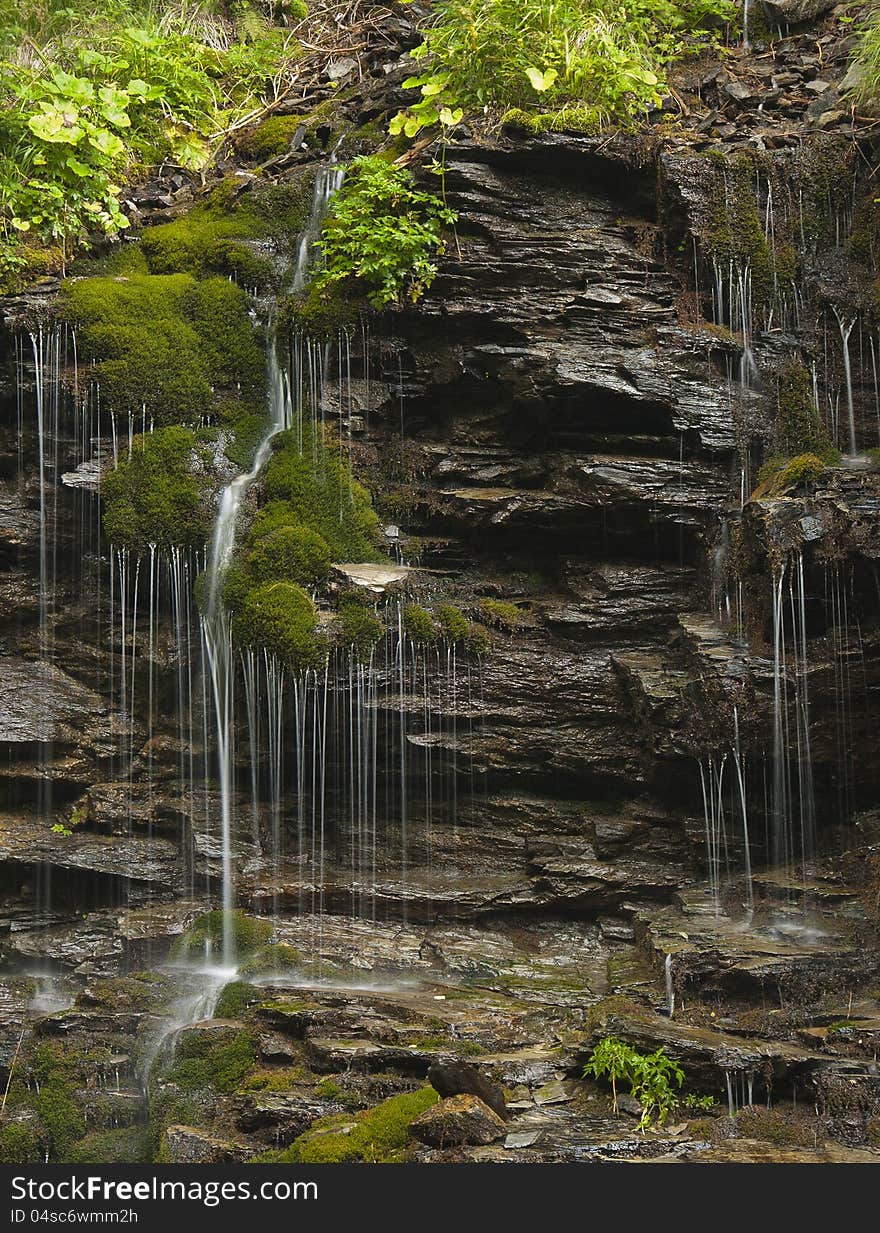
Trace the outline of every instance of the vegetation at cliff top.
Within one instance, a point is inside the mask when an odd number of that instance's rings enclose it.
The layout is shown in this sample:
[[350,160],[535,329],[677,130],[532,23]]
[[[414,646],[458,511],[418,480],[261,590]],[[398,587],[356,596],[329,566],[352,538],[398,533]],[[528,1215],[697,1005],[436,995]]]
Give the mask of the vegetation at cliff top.
[[856,102],[867,105],[876,104],[880,98],[880,9],[871,5],[867,10],[863,20],[856,30],[850,58],[851,80],[855,78],[851,93]]
[[403,85],[421,90],[421,99],[393,119],[390,132],[414,137],[422,128],[438,124],[450,129],[464,117],[513,108],[523,114],[558,113],[577,104],[579,127],[598,130],[609,125],[631,122],[659,104],[666,89],[665,69],[683,56],[719,42],[727,25],[737,20],[737,7],[728,0],[540,0],[436,0],[423,42],[411,55],[426,66],[424,72],[407,80]]
[[[95,234],[114,235],[129,225],[120,207],[121,185],[165,160],[192,171],[203,167],[232,125],[261,107],[297,48],[290,31],[272,26],[257,5],[226,6],[216,1],[160,5],[148,0],[72,0],[65,4],[0,0],[0,32],[9,51],[0,69],[0,279],[9,285],[17,274],[37,272],[55,259],[61,266],[76,246]],[[294,0],[291,21],[306,15],[303,0]]]

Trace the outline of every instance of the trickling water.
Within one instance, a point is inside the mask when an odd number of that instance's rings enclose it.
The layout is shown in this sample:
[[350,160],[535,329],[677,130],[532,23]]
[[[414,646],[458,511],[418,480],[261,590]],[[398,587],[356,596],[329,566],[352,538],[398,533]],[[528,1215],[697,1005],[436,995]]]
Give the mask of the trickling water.
[[673,1019],[675,1008],[675,993],[673,977],[673,957],[671,953],[667,953],[665,957],[664,966],[664,972],[667,1008],[667,1012],[670,1019]]
[[841,335],[848,417],[848,453],[852,456],[857,455],[851,360],[849,344],[850,336],[856,321],[855,316],[846,322],[838,309],[835,305],[833,309]]
[[[267,349],[269,426],[258,446],[250,469],[236,477],[223,491],[214,530],[208,565],[208,595],[203,624],[214,706],[221,807],[223,941],[223,962],[228,966],[235,960],[231,919],[234,897],[232,860],[234,819],[233,812],[233,782],[235,695],[235,667],[230,626],[221,595],[223,574],[231,559],[234,548],[237,522],[242,502],[268,461],[274,436],[292,425],[293,413],[289,383],[279,364],[272,329]],[[300,239],[296,264],[291,283],[293,291],[302,291],[307,279],[312,253],[333,194],[341,183],[343,172],[338,168],[331,167],[320,170],[316,180],[309,222]]]

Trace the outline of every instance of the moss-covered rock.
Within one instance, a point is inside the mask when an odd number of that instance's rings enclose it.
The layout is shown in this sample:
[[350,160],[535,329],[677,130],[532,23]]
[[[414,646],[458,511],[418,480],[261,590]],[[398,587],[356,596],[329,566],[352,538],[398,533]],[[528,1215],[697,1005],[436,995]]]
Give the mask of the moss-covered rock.
[[267,525],[263,521],[251,537],[252,547],[246,558],[245,569],[256,582],[279,580],[292,581],[304,586],[314,587],[326,581],[330,573],[331,555],[327,542],[318,531],[298,523],[277,526],[263,534],[258,532]]
[[89,375],[100,384],[103,407],[123,416],[133,415],[139,424],[142,414],[157,424],[199,422],[216,407],[220,390],[232,390],[239,399],[262,400],[264,384],[264,359],[249,315],[246,294],[225,278],[213,278],[198,282],[189,274],[72,279],[63,285],[59,301],[61,315],[76,326],[80,356],[93,364]]
[[266,118],[253,127],[248,129],[236,139],[236,150],[241,157],[254,162],[262,162],[287,152],[296,133],[304,122],[304,118],[296,115],[274,115]]
[[290,582],[276,581],[253,586],[246,593],[232,624],[233,635],[238,645],[266,649],[294,673],[322,667],[327,657],[327,640],[318,629],[315,605],[303,589]]
[[104,512],[104,527],[108,538],[114,545],[140,551],[152,544],[162,548],[171,546],[202,547],[209,537],[211,521],[207,500],[209,485],[198,453],[196,437],[191,430],[178,426],[170,426],[134,440],[131,457],[124,460],[103,478],[101,486]]
[[443,637],[451,642],[464,642],[468,635],[470,628],[470,624],[467,618],[459,607],[449,604],[444,604],[437,607],[436,614]]
[[409,1126],[418,1116],[440,1099],[434,1088],[424,1087],[414,1091],[392,1097],[377,1106],[351,1118],[345,1115],[323,1119],[297,1139],[284,1151],[266,1153],[257,1160],[267,1163],[299,1163],[308,1164],[349,1162],[396,1163],[404,1159],[409,1139]]
[[[272,943],[254,952],[239,968],[240,975],[263,975],[278,972],[287,972],[298,968],[302,962],[302,956],[296,948],[286,943]],[[253,991],[253,986],[246,987]]]
[[437,636],[437,624],[431,613],[427,609],[416,604],[410,604],[403,607],[402,618],[403,628],[406,635],[415,643],[427,643],[435,640]]
[[270,922],[261,918],[249,916],[237,909],[226,915],[222,910],[214,910],[201,915],[175,944],[172,954],[176,958],[203,958],[206,952],[219,953],[223,947],[225,923],[230,928],[233,948],[236,956],[247,956],[269,945],[273,930]]
[[176,1040],[173,1060],[163,1080],[184,1093],[210,1089],[223,1094],[234,1092],[254,1065],[257,1057],[257,1043],[253,1033],[242,1027],[226,1023],[215,1025],[195,1025],[180,1032]]
[[374,648],[384,635],[384,626],[373,609],[355,597],[345,597],[340,601],[337,622],[337,635],[339,643],[343,646],[351,649],[355,656],[362,661],[368,660]]

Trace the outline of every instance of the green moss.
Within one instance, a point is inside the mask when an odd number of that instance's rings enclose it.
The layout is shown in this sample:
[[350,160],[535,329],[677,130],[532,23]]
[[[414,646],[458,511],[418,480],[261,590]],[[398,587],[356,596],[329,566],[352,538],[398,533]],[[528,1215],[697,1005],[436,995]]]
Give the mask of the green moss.
[[378,519],[372,507],[369,493],[353,479],[343,460],[323,442],[306,442],[301,450],[293,431],[278,434],[274,442],[274,450],[265,471],[265,486],[271,505],[255,521],[253,533],[256,537],[273,525],[294,523],[310,527],[323,537],[335,561],[357,562],[376,559]]
[[284,1151],[264,1154],[256,1159],[261,1162],[317,1164],[359,1161],[377,1163],[394,1163],[402,1161],[409,1140],[408,1127],[414,1119],[440,1099],[432,1087],[424,1087],[415,1091],[393,1097],[351,1119],[344,1115],[323,1119],[297,1139]]
[[488,631],[482,626],[478,624],[470,624],[465,640],[465,646],[470,654],[480,656],[488,654],[491,649],[491,638]]
[[817,1139],[817,1130],[815,1120],[802,1118],[792,1113],[787,1113],[777,1108],[773,1109],[752,1105],[740,1110],[735,1118],[739,1133],[745,1137],[764,1140],[778,1145],[815,1146]]
[[82,1110],[76,1100],[75,1089],[70,1080],[60,1071],[54,1071],[43,1079],[34,1102],[34,1108],[48,1136],[53,1157],[63,1161],[75,1142],[85,1134],[85,1122]]
[[312,587],[326,581],[330,573],[331,553],[327,542],[317,531],[301,524],[291,524],[277,527],[261,535],[257,533],[251,536],[252,547],[246,558],[245,568],[250,576],[258,582],[285,580]]
[[465,641],[470,630],[470,624],[461,609],[453,605],[445,604],[437,607],[436,614],[443,637],[451,642]]
[[597,134],[603,127],[601,110],[586,103],[573,103],[554,111],[542,112],[529,112],[519,108],[507,109],[502,118],[502,123],[510,127],[535,134],[551,132],[571,132]]
[[312,285],[304,292],[287,295],[280,300],[278,312],[279,331],[290,333],[298,332],[318,341],[335,341],[341,333],[350,333],[370,309],[365,299],[354,293],[348,288],[333,285],[319,290]]
[[[241,975],[255,975],[293,970],[300,966],[302,959],[300,952],[294,947],[285,943],[274,943],[258,950],[238,968]],[[247,987],[253,991],[252,986]]]
[[207,1088],[223,1093],[234,1092],[255,1063],[257,1056],[257,1044],[253,1035],[245,1029],[234,1031],[188,1031],[178,1037],[173,1062],[166,1076],[168,1083],[176,1086],[185,1093]]
[[286,582],[269,582],[255,586],[248,590],[232,623],[233,637],[239,645],[267,649],[292,671],[297,672],[321,668],[326,661],[327,651],[326,637],[318,631],[316,608],[306,592],[294,584]]
[[341,645],[352,649],[357,658],[367,662],[373,649],[385,634],[384,626],[371,608],[356,598],[346,597],[340,600],[337,621],[338,639]]
[[199,282],[185,274],[70,280],[63,285],[59,300],[61,315],[76,325],[80,357],[93,364],[89,375],[100,384],[102,406],[120,415],[140,418],[145,407],[147,417],[159,424],[200,421],[217,406],[219,392],[225,388],[245,399],[262,399],[264,383],[263,358],[248,312],[245,294],[223,277]]
[[334,1079],[328,1076],[320,1080],[314,1087],[314,1094],[319,1098],[339,1104],[344,1108],[354,1110],[360,1108],[365,1103],[362,1096],[357,1091],[353,1091],[342,1086]]
[[238,137],[236,141],[237,151],[243,158],[258,162],[262,162],[287,152],[298,129],[303,122],[303,118],[295,115],[270,116]]
[[833,446],[828,432],[821,420],[813,400],[812,380],[809,372],[802,363],[792,359],[778,370],[775,377],[775,395],[777,414],[775,438],[777,453],[789,457],[809,453],[823,457],[833,452]]
[[200,469],[194,432],[182,427],[166,427],[146,436],[135,438],[130,459],[125,459],[102,479],[101,488],[104,512],[104,526],[108,539],[116,546],[142,550],[149,544],[165,547],[173,545],[201,547],[209,537],[211,520],[207,504],[207,479]]
[[245,287],[265,286],[273,281],[273,263],[257,253],[246,241],[253,229],[252,222],[242,215],[218,218],[209,211],[196,208],[181,218],[146,230],[141,237],[141,246],[149,271],[154,274],[188,273],[198,278],[219,274],[233,277]]
[[37,1118],[31,1115],[26,1115],[16,1120],[7,1120],[0,1130],[0,1164],[36,1164],[44,1162],[46,1149],[44,1136]]
[[215,1009],[215,1017],[235,1019],[240,1017],[251,1005],[259,1001],[262,995],[253,985],[247,982],[236,980],[225,985],[218,998]]
[[519,628],[523,621],[523,615],[518,607],[514,603],[488,598],[479,601],[477,607],[481,621],[487,625],[508,632],[512,632]]
[[[180,939],[176,942],[172,953],[175,958],[202,958],[208,948],[215,954],[222,949],[225,914],[220,910],[214,910],[200,916]],[[260,918],[248,916],[243,912],[236,910],[229,913],[233,948],[236,956],[247,956],[267,946],[272,936],[272,926],[270,922]]]
[[138,1125],[89,1133],[72,1146],[67,1155],[67,1164],[148,1164],[151,1158],[149,1133],[146,1127]]
[[239,1090],[243,1092],[258,1092],[281,1093],[291,1092],[309,1080],[309,1073],[302,1067],[265,1067],[257,1070],[248,1075],[243,1082]]
[[778,496],[791,489],[807,485],[816,481],[829,465],[828,461],[812,453],[804,453],[790,460],[772,459],[763,465],[759,472],[759,488],[757,492],[759,496]]
[[404,607],[402,614],[402,620],[405,633],[415,643],[435,641],[437,634],[437,626],[433,616],[424,608],[415,604],[411,604]]

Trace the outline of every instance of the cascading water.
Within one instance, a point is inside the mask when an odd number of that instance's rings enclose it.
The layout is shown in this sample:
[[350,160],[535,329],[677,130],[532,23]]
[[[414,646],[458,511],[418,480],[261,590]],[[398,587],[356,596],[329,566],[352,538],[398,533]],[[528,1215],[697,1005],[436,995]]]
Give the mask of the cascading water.
[[[279,364],[271,325],[267,350],[267,374],[269,425],[257,448],[250,469],[236,477],[223,491],[214,530],[208,564],[207,604],[203,620],[203,629],[213,697],[221,806],[223,941],[223,963],[229,967],[234,961],[234,949],[231,922],[234,894],[232,862],[233,858],[233,780],[235,693],[235,667],[230,626],[221,595],[222,578],[234,550],[237,522],[243,500],[263,469],[271,451],[273,437],[292,425],[293,413],[289,382]],[[343,171],[333,166],[323,169],[317,174],[309,222],[300,239],[291,285],[294,291],[302,290],[307,278],[314,246],[333,195],[342,182]]]

